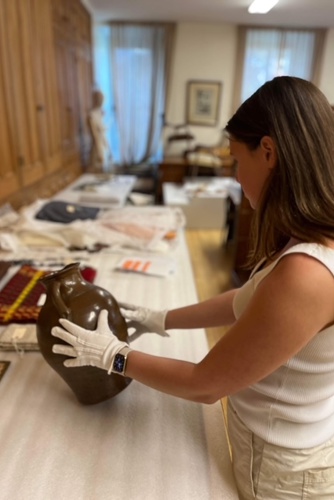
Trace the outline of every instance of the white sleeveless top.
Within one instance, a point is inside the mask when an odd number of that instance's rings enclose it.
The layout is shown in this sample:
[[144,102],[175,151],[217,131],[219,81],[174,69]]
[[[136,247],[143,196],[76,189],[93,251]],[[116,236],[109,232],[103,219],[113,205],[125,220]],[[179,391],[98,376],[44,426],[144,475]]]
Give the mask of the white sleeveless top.
[[[257,383],[228,398],[241,419],[250,430],[267,442],[288,448],[307,448],[316,446],[326,441],[334,435],[334,326],[330,326],[319,333],[297,354],[274,372]],[[234,299],[233,307],[235,316],[237,320],[243,312],[261,280],[270,273],[284,255],[291,253],[302,253],[310,255],[321,262],[334,274],[334,250],[319,244],[309,243],[301,243],[290,248],[269,266],[259,271],[254,270],[248,282],[238,290]]]

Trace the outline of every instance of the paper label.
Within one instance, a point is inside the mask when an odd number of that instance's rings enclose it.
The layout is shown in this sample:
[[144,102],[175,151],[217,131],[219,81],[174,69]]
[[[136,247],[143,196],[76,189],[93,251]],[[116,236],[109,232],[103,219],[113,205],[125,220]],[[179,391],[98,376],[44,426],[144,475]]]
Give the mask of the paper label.
[[169,258],[154,258],[156,257],[145,258],[134,256],[129,256],[121,259],[117,265],[116,269],[120,271],[129,272],[139,273],[143,274],[161,276],[168,276],[175,273],[176,269],[176,264],[174,260]]

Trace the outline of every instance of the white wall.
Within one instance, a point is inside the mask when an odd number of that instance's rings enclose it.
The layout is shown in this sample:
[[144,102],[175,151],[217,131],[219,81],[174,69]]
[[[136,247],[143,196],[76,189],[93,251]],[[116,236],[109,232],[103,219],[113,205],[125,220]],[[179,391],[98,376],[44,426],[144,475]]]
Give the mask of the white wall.
[[[186,114],[186,85],[188,80],[217,80],[222,82],[222,103],[221,101],[219,123],[217,127],[210,127],[190,126],[191,130],[195,136],[196,142],[209,145],[218,142],[221,132],[233,111],[232,107],[237,47],[237,26],[218,23],[179,23],[177,27],[175,51],[175,55],[172,67],[170,99],[166,114],[167,122],[176,124],[185,123]],[[330,102],[334,104],[334,29],[330,29],[326,38],[322,70],[320,76],[319,86]],[[179,152],[186,148],[184,144],[179,144]],[[167,129],[164,137],[171,131]]]
[[334,105],[334,63],[333,65],[334,57],[334,28],[328,31],[325,45],[324,52],[323,62],[319,85],[319,88],[323,91],[330,103]]
[[[191,126],[190,128],[195,137],[196,143],[212,145],[218,142],[221,136],[221,132],[234,110],[232,109],[235,74],[235,70],[238,38],[236,25],[217,23],[179,23],[176,30],[175,53],[171,71],[171,86],[168,106],[166,112],[166,122],[176,124],[186,123],[186,88],[188,80],[205,80],[222,81],[222,97],[220,105],[219,121],[216,127]],[[325,43],[322,70],[320,74],[319,86],[330,102],[334,105],[334,28],[328,31]],[[169,154],[180,154],[187,146],[183,143],[176,146],[176,150],[169,150]],[[172,132],[167,127],[164,133],[165,137]]]
[[[190,128],[198,143],[213,145],[220,139],[221,132],[232,112],[233,89],[237,46],[237,27],[233,25],[226,25],[219,23],[179,23],[177,27],[175,49],[175,54],[172,66],[171,81],[171,88],[166,115],[166,122],[176,124],[186,123],[186,88],[188,80],[203,80],[220,81],[222,85],[222,96],[220,104],[219,121],[216,127],[191,126]],[[166,135],[172,131],[168,128],[164,134]],[[185,149],[183,143],[181,149]]]

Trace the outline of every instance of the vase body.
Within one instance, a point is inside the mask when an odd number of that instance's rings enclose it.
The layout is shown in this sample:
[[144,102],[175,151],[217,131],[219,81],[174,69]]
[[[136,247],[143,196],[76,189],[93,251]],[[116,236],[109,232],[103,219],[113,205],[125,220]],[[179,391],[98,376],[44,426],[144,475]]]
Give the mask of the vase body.
[[60,339],[51,335],[51,329],[59,324],[59,319],[64,318],[89,330],[95,330],[99,314],[102,309],[107,309],[109,326],[114,335],[121,341],[128,342],[127,326],[125,320],[121,314],[117,301],[108,291],[84,280],[79,269],[80,263],[73,263],[58,271],[52,272],[40,279],[46,289],[46,300],[41,309],[37,322],[37,338],[41,354],[47,362],[64,380],[69,386],[82,404],[95,404],[110,399],[127,387],[131,379],[115,374],[109,374],[104,370],[89,366],[70,368],[64,367],[63,362],[68,357],[52,352],[52,345],[66,343]]

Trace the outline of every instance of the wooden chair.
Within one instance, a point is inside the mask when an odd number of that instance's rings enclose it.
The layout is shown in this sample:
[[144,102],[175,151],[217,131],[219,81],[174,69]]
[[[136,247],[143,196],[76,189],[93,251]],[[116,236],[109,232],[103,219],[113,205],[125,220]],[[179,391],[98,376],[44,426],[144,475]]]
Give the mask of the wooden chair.
[[209,171],[212,174],[218,176],[224,176],[235,177],[236,169],[236,163],[234,159],[230,154],[230,150],[223,135],[223,137],[218,144],[211,146],[199,144],[192,149],[186,150],[184,155],[190,165],[192,165],[192,175],[197,176],[201,169]]

